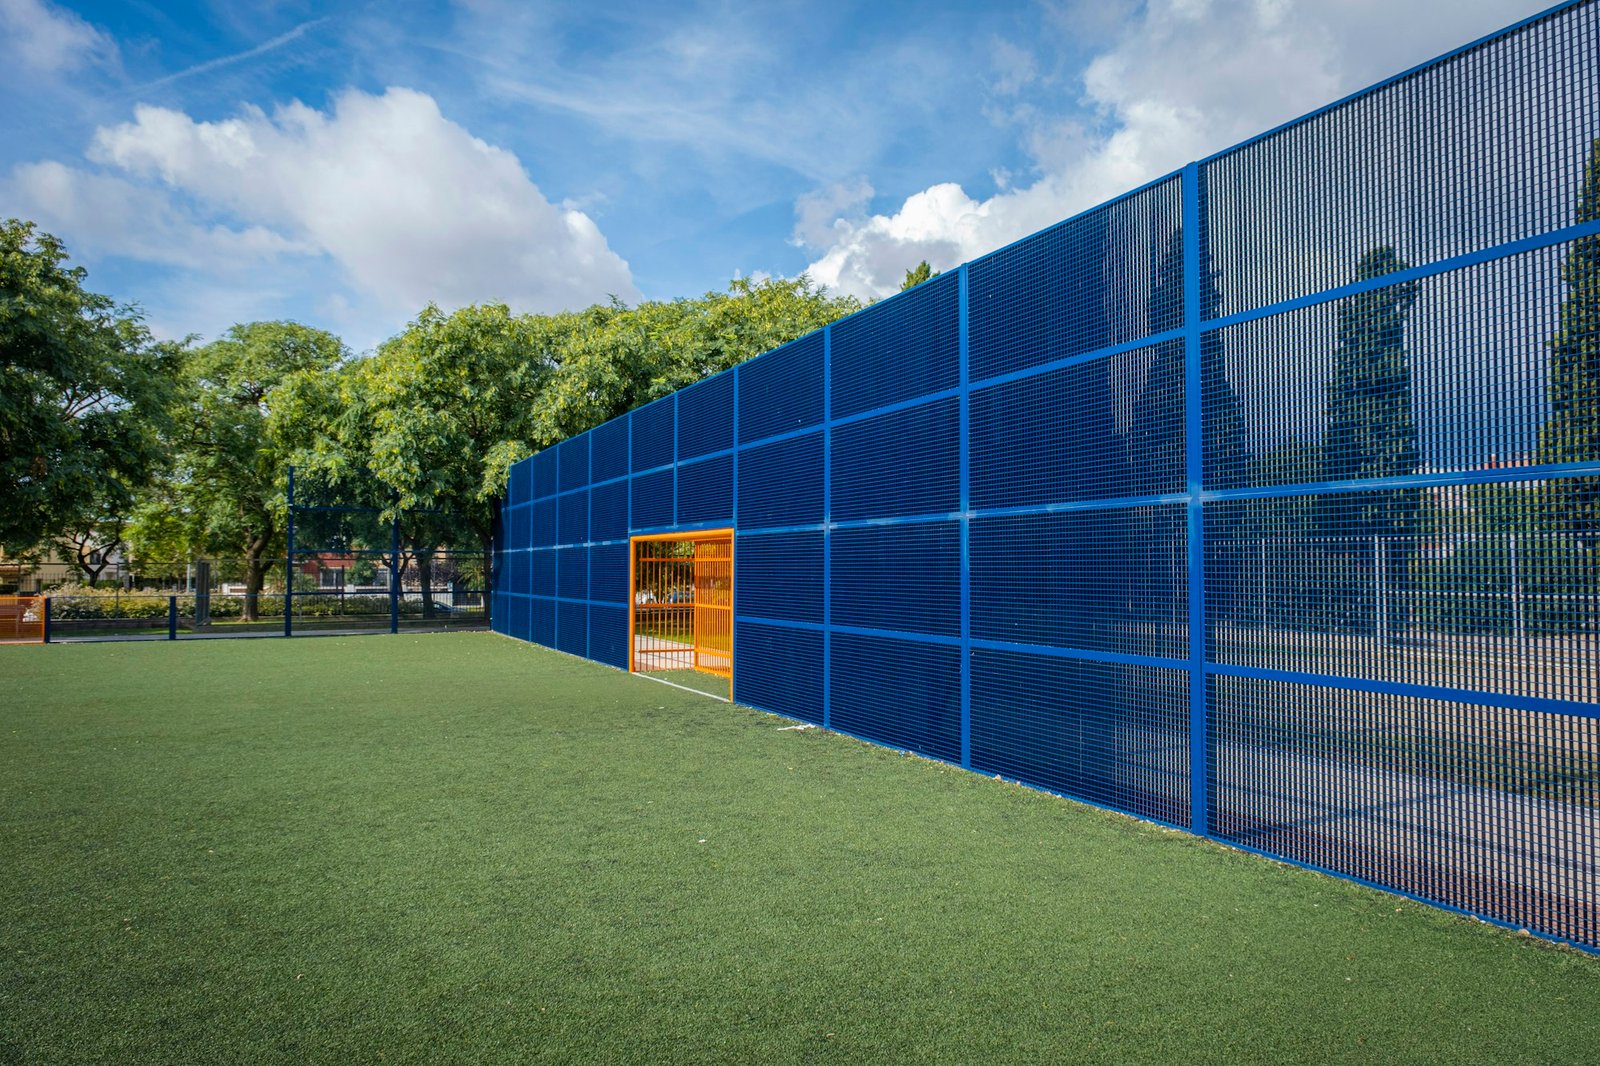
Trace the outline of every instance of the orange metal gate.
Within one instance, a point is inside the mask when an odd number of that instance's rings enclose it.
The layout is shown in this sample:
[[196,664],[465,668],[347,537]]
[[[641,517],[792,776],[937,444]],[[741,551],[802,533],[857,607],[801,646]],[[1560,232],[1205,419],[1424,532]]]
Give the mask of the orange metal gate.
[[44,603],[42,598],[30,597],[0,596],[0,643],[42,643],[44,638]]
[[733,622],[733,534],[731,530],[639,536],[632,539],[630,603],[630,671],[644,673],[693,670],[729,680],[731,698]]

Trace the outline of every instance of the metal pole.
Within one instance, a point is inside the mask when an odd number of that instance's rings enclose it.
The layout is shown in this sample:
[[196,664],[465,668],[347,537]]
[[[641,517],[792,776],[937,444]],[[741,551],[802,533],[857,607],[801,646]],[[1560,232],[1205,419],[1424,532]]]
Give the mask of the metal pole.
[[291,464],[288,469],[286,548],[284,607],[284,637],[293,636],[292,617],[292,593],[294,577],[295,536],[294,469]]
[[1268,624],[1268,589],[1267,585],[1266,538],[1262,537],[1258,545],[1258,562],[1260,597],[1260,625],[1262,629],[1266,629]]
[[169,599],[168,622],[168,640],[177,640],[178,613],[177,600],[177,595],[171,595]]
[[51,610],[52,598],[46,596],[43,600],[43,643],[50,644],[52,625]]
[[1520,535],[1512,535],[1510,543],[1510,566],[1512,582],[1512,596],[1514,616],[1514,628],[1519,649],[1525,648],[1527,632],[1526,627],[1526,610],[1523,581],[1521,568]]
[[1376,604],[1376,639],[1381,643],[1387,640],[1389,630],[1388,615],[1386,562],[1387,546],[1381,536],[1374,536],[1374,552]]

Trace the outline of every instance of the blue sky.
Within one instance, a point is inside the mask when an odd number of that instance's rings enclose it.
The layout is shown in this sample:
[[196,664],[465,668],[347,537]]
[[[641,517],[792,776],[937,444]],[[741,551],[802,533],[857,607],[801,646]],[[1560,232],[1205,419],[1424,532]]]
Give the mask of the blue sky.
[[0,66],[0,214],[34,219],[65,241],[97,290],[140,305],[158,334],[214,336],[236,321],[289,317],[338,332],[358,352],[399,331],[429,299],[446,307],[497,299],[534,312],[580,307],[614,294],[630,302],[721,290],[734,275],[811,275],[834,288],[869,298],[889,292],[920,258],[946,269],[1362,86],[1544,8],[1537,0],[1044,0],[1040,2],[704,3],[308,3],[291,0],[98,4],[0,0],[0,36],[12,61]]

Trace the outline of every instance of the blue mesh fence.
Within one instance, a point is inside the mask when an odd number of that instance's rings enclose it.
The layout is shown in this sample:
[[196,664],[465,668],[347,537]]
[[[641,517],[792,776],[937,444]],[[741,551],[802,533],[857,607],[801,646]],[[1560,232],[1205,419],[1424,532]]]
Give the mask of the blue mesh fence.
[[734,695],[740,702],[1129,813],[1597,950],[1600,946],[1600,49],[1600,3],[1559,8],[1181,171],[540,454],[510,473],[494,625],[504,633],[626,667],[630,535],[735,527]]

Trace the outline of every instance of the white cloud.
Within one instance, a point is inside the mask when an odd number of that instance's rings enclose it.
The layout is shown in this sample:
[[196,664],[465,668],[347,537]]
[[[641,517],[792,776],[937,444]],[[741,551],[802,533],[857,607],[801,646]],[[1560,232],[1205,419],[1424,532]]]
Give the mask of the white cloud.
[[141,186],[116,176],[91,173],[51,161],[17,166],[8,181],[0,184],[8,201],[26,205],[28,215],[47,232],[73,235],[74,250],[91,255],[119,255],[148,262],[214,272],[231,264],[253,269],[266,259],[285,254],[315,253],[314,246],[290,240],[260,225],[237,229],[220,224],[202,225],[178,207],[164,191]]
[[447,306],[501,299],[523,310],[547,311],[585,305],[610,295],[637,297],[628,268],[586,213],[550,204],[512,153],[482,141],[443,116],[430,95],[393,87],[381,95],[346,90],[326,113],[296,102],[268,114],[252,107],[225,121],[197,122],[182,112],[147,106],[136,107],[134,121],[96,132],[89,158],[138,180],[157,181],[211,213],[224,213],[241,222],[243,234],[260,227],[279,235],[285,247],[326,253],[363,294],[392,309],[410,312],[431,300]]
[[[819,253],[808,269],[816,281],[869,299],[894,293],[908,267],[925,257],[937,270],[950,268],[1140,185],[1185,164],[1527,14],[1526,0],[1418,0],[1399,11],[1389,0],[1346,0],[1338,4],[1266,0],[1152,0],[1084,70],[1080,88],[1091,117],[1054,118],[1032,105],[1010,109],[1039,175],[1030,185],[1017,181],[986,200],[975,200],[954,184],[938,184],[908,197],[890,214],[817,216],[817,197],[800,202],[796,236]],[[1032,70],[1023,54],[1009,47],[995,53],[997,88],[1020,93],[1028,84],[1014,75]],[[1072,21],[1057,9],[1057,32],[1068,32]]]
[[40,0],[0,0],[0,37],[6,41],[6,52],[34,72],[49,74],[75,70],[90,62],[115,57],[115,45],[109,37],[72,12],[55,7]]
[[824,246],[842,226],[847,231],[850,224],[845,218],[856,214],[869,203],[874,193],[872,186],[863,176],[851,180],[834,184],[822,190],[801,196],[797,201],[794,239],[797,244],[814,247]]

